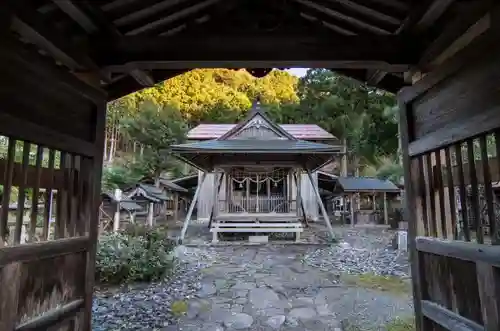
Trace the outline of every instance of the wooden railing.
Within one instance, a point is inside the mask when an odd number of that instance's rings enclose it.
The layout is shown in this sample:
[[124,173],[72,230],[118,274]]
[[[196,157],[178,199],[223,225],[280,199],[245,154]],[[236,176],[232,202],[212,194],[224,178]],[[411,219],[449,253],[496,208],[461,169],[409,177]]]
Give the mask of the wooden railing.
[[219,211],[225,213],[292,213],[296,211],[296,200],[289,200],[282,196],[273,196],[269,197],[265,196],[251,196],[249,197],[232,197],[229,201],[223,200],[219,200]]

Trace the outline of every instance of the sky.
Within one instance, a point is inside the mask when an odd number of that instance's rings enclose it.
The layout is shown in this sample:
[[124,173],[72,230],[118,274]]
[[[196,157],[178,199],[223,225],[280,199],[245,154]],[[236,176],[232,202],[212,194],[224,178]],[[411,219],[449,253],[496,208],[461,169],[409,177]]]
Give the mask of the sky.
[[287,69],[286,71],[296,76],[300,77],[305,76],[306,72],[307,72],[308,68],[289,68],[291,69]]

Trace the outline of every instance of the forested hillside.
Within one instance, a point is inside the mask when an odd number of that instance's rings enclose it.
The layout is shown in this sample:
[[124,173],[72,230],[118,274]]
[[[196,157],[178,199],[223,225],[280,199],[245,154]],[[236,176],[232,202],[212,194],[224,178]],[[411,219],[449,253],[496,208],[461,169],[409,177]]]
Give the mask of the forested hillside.
[[182,175],[178,162],[169,155],[169,145],[182,142],[188,129],[200,123],[235,123],[245,116],[253,101],[258,97],[273,120],[279,123],[308,123],[317,124],[341,139],[345,139],[349,149],[351,167],[374,176],[382,174],[388,178],[394,175],[399,176],[399,167],[397,163],[398,138],[397,115],[394,96],[324,69],[313,69],[300,79],[284,71],[275,70],[263,78],[255,78],[243,70],[239,71],[224,69],[198,69],[176,77],[165,82],[122,98],[109,104],[105,160],[104,183],[107,187],[125,184],[145,175],[156,177],[168,171],[173,176]]

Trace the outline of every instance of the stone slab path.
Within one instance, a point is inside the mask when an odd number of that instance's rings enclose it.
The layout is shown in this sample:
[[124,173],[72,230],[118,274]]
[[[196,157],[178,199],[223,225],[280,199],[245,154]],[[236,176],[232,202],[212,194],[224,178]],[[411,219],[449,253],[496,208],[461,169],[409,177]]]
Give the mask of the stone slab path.
[[302,259],[307,252],[318,247],[274,245],[256,246],[207,247],[216,257],[209,267],[201,269],[201,287],[194,297],[186,301],[188,311],[174,324],[163,328],[164,331],[188,331],[277,330],[296,331],[301,330],[320,331],[324,330],[337,331],[342,330],[340,321],[347,319],[367,320],[370,324],[377,325],[382,324],[400,315],[411,314],[410,300],[375,291],[348,287],[340,282],[338,273],[323,270],[302,263]]

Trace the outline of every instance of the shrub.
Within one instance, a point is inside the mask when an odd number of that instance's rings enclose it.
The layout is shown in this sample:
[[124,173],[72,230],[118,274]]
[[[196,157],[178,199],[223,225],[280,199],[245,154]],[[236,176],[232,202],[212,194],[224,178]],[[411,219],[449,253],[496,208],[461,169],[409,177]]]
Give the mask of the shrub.
[[127,229],[119,233],[104,235],[100,237],[98,245],[96,261],[96,278],[100,283],[115,284],[142,281],[153,281],[160,280],[169,275],[173,268],[175,262],[170,254],[174,247],[174,242],[168,239],[164,230],[160,228],[150,228],[134,226]]

